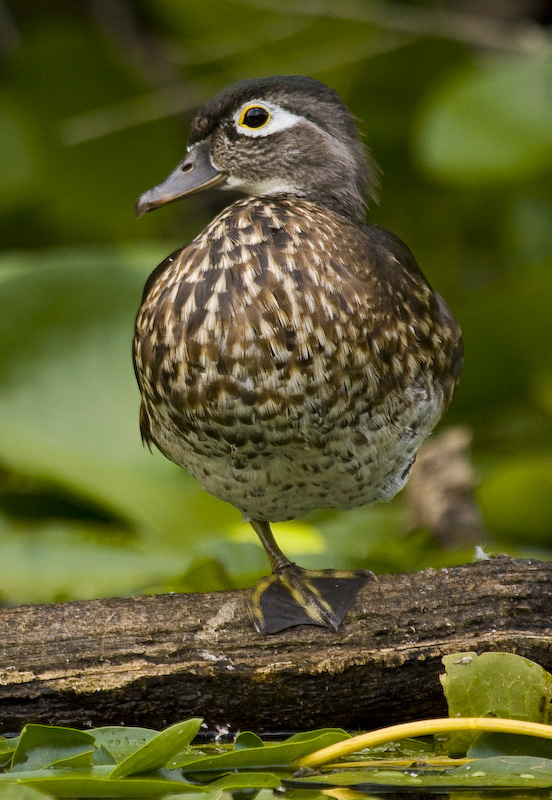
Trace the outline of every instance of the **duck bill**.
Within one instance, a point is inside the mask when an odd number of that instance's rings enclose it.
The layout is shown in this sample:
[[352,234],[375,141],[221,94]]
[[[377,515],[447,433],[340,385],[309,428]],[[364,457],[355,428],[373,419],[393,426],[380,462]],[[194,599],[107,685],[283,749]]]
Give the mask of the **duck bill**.
[[140,217],[150,211],[195,193],[222,183],[226,180],[226,175],[215,168],[210,160],[207,143],[192,148],[187,156],[163,182],[141,195],[138,199],[135,206],[136,216]]

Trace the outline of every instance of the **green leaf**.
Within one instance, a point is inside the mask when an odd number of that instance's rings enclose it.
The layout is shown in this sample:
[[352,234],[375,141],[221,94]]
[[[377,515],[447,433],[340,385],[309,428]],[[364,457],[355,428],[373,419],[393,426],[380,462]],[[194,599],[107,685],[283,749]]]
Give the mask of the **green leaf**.
[[244,731],[237,736],[234,742],[234,750],[249,749],[264,746],[263,740],[253,732]]
[[238,750],[218,755],[199,758],[190,757],[173,759],[167,764],[167,768],[177,768],[182,767],[185,773],[216,772],[234,769],[251,769],[271,767],[284,767],[290,765],[302,757],[319,749],[351,737],[345,731],[338,729],[325,729],[298,734],[279,744],[266,744],[262,747],[256,746]]
[[[449,655],[442,658],[447,672],[440,678],[446,696],[450,717],[480,717],[491,716],[550,724],[550,701],[552,697],[552,676],[536,663],[515,654],[507,653],[484,653],[478,656],[474,651]],[[452,737],[447,748],[452,755],[463,755],[474,738],[470,733]]]
[[488,758],[500,756],[524,756],[539,757],[552,760],[552,740],[532,736],[497,733],[484,733],[477,737],[466,753],[469,758]]
[[[138,225],[132,213],[132,204],[141,187],[146,188],[154,171],[159,174],[174,157],[175,164],[182,152],[182,136],[177,127],[153,121],[144,128],[131,127],[121,133],[68,147],[66,142],[96,128],[97,111],[113,103],[124,102],[145,88],[141,80],[128,66],[114,47],[109,46],[98,29],[70,15],[52,15],[43,23],[26,29],[25,42],[10,63],[10,87],[33,124],[30,130],[22,129],[24,141],[39,147],[41,173],[37,176],[31,172],[28,179],[34,181],[27,198],[34,224],[42,229],[42,241],[104,241],[143,235],[143,231],[159,225],[156,221]],[[158,146],[149,148],[145,159],[144,136],[153,138]],[[6,160],[17,154],[16,145],[12,143],[6,151]],[[75,123],[82,115],[90,121],[80,125]],[[9,173],[16,171],[18,165],[10,165]],[[26,166],[27,159],[21,161],[20,170]]]
[[117,763],[110,752],[102,745],[97,746],[92,759],[92,766],[113,766]]
[[442,658],[447,672],[440,677],[448,703],[450,716],[494,716],[504,718],[520,719],[547,724],[551,721],[550,701],[552,697],[552,675],[534,662],[515,654],[487,652],[480,655],[473,652],[451,654]]
[[185,721],[177,723],[163,730],[126,758],[113,770],[110,778],[114,780],[128,775],[157,769],[165,766],[174,754],[186,748],[195,737],[200,729],[203,718],[191,718]]
[[470,787],[477,788],[547,788],[552,786],[552,761],[540,758],[524,757],[480,758],[467,764],[456,767],[439,768],[434,765],[414,766],[404,769],[395,768],[326,772],[321,775],[316,775],[284,782],[286,786],[305,785],[323,783],[330,785],[352,787],[365,792],[369,791],[371,786],[405,786],[422,788],[441,787],[466,789]]
[[535,57],[515,58],[508,56],[481,61],[455,75],[446,77],[428,99],[421,112],[416,139],[417,154],[421,164],[438,177],[454,184],[470,185],[524,178],[546,167],[552,160],[552,58]]
[[484,786],[496,787],[545,788],[552,786],[552,760],[544,759],[539,757],[513,756],[479,759],[473,762],[457,767],[452,774],[455,782],[461,785]]
[[0,769],[11,762],[13,754],[17,746],[20,737],[8,738],[4,737],[0,737]]
[[[142,543],[115,543],[109,541],[108,534],[113,531],[115,539],[120,531],[115,527],[77,522],[51,522],[32,526],[32,533],[16,525],[6,530],[0,529],[0,548],[3,572],[2,591],[11,603],[44,602],[132,594],[149,587],[152,581],[165,579],[178,568],[178,554],[160,549],[155,553]],[[180,553],[180,564],[186,565],[186,553]]]
[[[129,345],[143,277],[106,254],[73,253],[27,262],[20,258],[4,258],[4,271],[11,267],[18,273],[9,277],[1,272],[4,312],[0,319],[0,338],[4,345],[0,357],[0,455],[5,463],[22,471],[57,481],[62,487],[85,494],[122,518],[145,524],[154,524],[154,517],[170,526],[169,517],[177,508],[167,511],[167,496],[186,480],[185,473],[174,468],[163,457],[150,457],[140,444],[137,420],[139,397],[133,376]],[[24,316],[27,325],[18,332],[13,327],[19,314]],[[163,473],[167,483],[160,499],[160,481]],[[141,483],[144,478],[152,482],[149,489]],[[151,502],[151,513],[144,507]]]
[[112,757],[115,763],[118,764],[158,735],[158,731],[146,728],[137,727],[115,726],[105,726],[92,729],[89,732],[94,738],[97,748],[103,747]]
[[24,728],[13,756],[11,768],[13,772],[30,771],[52,767],[82,767],[92,764],[92,758],[95,750],[94,737],[89,734],[75,729],[34,724],[28,724]]
[[[320,728],[320,729],[301,731],[289,737],[283,744],[292,744],[305,743],[309,744],[321,738],[326,737],[333,739],[336,742],[351,738],[349,734],[344,730],[340,728]],[[332,742],[328,742],[328,745],[320,745],[323,747],[328,746]],[[314,752],[316,748],[314,746],[311,752]]]
[[147,778],[111,780],[106,779],[105,772],[100,772],[103,768],[96,767],[81,774],[72,770],[64,774],[52,775],[52,771],[42,770],[25,773],[24,777],[7,774],[0,775],[0,793],[3,789],[2,784],[8,784],[16,781],[39,791],[51,793],[54,797],[85,798],[118,797],[122,798],[129,797],[137,798],[163,796],[172,792],[186,794],[189,800],[206,800],[210,795],[195,786],[190,786],[179,781],[156,778]]
[[238,791],[248,789],[278,788],[281,784],[280,779],[273,772],[256,772],[238,773],[232,773],[225,776],[214,782],[209,784],[210,790]]
[[16,526],[0,542],[8,561],[3,588],[9,598],[21,602],[51,601],[57,597],[82,598],[134,592],[185,572],[196,552],[216,536],[221,536],[229,520],[239,516],[233,508],[208,496],[193,479],[158,453],[150,454],[140,443],[138,424],[139,394],[133,374],[129,344],[145,276],[158,257],[147,247],[126,256],[100,251],[69,251],[46,255],[5,255],[0,262],[0,277],[3,306],[0,322],[0,461],[16,475],[33,477],[98,507],[108,519],[112,516],[115,534],[121,525],[141,535],[134,549],[109,546],[104,526],[102,547],[89,534],[102,538],[97,526],[88,532],[85,525],[53,523],[33,531],[32,540]]

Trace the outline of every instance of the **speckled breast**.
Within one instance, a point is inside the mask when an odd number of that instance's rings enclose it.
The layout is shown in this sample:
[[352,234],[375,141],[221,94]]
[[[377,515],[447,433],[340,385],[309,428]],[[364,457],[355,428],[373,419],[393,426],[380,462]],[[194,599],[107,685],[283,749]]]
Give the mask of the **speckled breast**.
[[144,439],[155,444],[166,456],[192,473],[214,495],[233,504],[249,519],[274,521],[294,518],[319,507],[350,507],[391,497],[402,487],[419,445],[438,420],[452,391],[451,346],[439,321],[435,297],[419,271],[403,265],[381,231],[360,228],[338,214],[310,203],[251,197],[227,208],[187,247],[165,260],[149,279],[137,319],[134,352],[136,371],[142,395],[141,426]]

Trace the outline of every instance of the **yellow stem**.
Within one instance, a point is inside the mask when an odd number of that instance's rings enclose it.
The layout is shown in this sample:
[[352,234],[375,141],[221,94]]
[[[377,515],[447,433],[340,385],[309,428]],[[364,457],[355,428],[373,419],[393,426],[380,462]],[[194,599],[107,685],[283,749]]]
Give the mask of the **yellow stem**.
[[453,766],[458,766],[472,762],[474,758],[453,758],[444,756],[434,757],[425,757],[421,753],[417,759],[413,754],[410,758],[386,758],[369,760],[344,761],[325,763],[323,768],[328,771],[349,769],[362,770],[375,768],[396,767],[405,767],[410,766],[414,762],[430,766],[448,767]]
[[520,720],[492,718],[443,718],[417,721],[395,725],[356,736],[321,749],[300,759],[296,764],[300,767],[318,767],[330,761],[350,754],[366,748],[405,738],[457,732],[496,732],[527,735],[552,739],[552,726]]

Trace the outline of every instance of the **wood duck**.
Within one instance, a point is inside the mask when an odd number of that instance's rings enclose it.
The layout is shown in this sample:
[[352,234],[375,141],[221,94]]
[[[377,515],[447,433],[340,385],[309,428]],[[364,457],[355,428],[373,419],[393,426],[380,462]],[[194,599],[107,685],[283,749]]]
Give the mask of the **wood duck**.
[[164,182],[140,196],[136,206],[137,216],[212,186],[239,191],[248,195],[227,207],[187,246],[167,257],[148,279],[136,323],[133,360],[142,397],[140,419],[142,438],[197,478],[206,490],[235,506],[258,534],[273,570],[250,591],[249,608],[256,630],[266,635],[298,624],[318,624],[336,630],[370,572],[307,571],[292,563],[278,547],[269,523],[297,518],[317,508],[347,508],[390,499],[403,487],[420,445],[435,426],[451,400],[462,363],[461,333],[444,300],[432,290],[406,245],[392,233],[364,224],[365,196],[375,197],[378,170],[363,147],[351,115],[335,91],[308,77],[288,76],[242,81],[216,94],[193,119],[185,158]]

